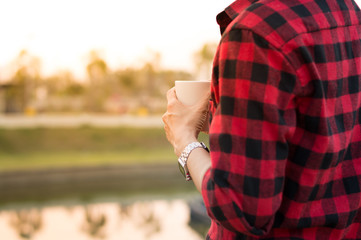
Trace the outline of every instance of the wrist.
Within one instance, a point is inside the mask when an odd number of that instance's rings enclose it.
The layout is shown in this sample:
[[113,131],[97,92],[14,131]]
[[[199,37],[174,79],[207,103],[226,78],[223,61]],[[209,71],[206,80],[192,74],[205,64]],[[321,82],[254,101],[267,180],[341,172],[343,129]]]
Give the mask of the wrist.
[[208,148],[207,147],[203,142],[197,142],[192,142],[186,146],[184,150],[182,152],[178,160],[179,169],[186,179],[188,181],[192,179],[191,175],[189,171],[187,163],[190,155],[193,151],[198,151],[195,149],[200,148],[201,148],[209,152]]
[[176,156],[179,157],[183,151],[187,146],[188,145],[193,142],[197,142],[199,140],[195,137],[190,136],[179,140],[177,144],[176,144],[174,148]]

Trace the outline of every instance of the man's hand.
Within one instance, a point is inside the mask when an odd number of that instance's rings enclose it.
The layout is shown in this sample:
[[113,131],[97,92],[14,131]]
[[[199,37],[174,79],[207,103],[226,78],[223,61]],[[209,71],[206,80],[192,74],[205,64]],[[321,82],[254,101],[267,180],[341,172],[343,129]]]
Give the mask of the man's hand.
[[207,125],[208,113],[208,108],[210,93],[203,97],[199,102],[194,105],[190,106],[182,104],[176,97],[175,88],[171,88],[167,93],[167,101],[168,99],[167,112],[163,115],[162,119],[164,123],[164,127],[168,141],[173,145],[175,154],[179,157],[184,148],[191,142],[197,141],[198,135],[201,130],[207,129]]

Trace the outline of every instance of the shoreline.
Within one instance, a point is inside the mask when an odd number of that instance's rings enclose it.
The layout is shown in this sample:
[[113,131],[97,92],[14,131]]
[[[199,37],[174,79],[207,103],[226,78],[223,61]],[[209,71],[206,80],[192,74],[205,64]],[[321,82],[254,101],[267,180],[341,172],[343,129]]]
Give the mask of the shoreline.
[[0,114],[0,128],[10,129],[23,128],[50,127],[65,127],[69,128],[85,126],[100,127],[128,127],[151,128],[160,128],[164,126],[160,115],[139,116],[127,115],[116,115],[94,114],[63,114],[59,115],[47,114],[42,114],[31,116],[27,116],[19,114],[12,115]]
[[137,164],[135,165],[119,165],[109,166],[87,167],[61,168],[54,169],[22,170],[18,171],[0,172],[0,204],[29,201],[47,201],[62,198],[73,198],[86,199],[93,198],[99,195],[114,195],[125,196],[140,192],[144,193],[184,191],[194,191],[193,185],[185,183],[183,178],[179,172],[176,164]]

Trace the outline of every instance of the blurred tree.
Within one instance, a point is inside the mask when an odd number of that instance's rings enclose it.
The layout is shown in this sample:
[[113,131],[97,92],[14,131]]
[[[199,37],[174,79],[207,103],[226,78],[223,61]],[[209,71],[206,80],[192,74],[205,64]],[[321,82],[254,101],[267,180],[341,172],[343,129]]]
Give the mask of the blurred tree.
[[144,90],[149,97],[155,95],[156,95],[157,90],[156,87],[158,85],[157,82],[157,73],[156,68],[153,64],[152,62],[149,62],[145,64],[141,70],[141,71],[143,74],[145,82],[143,90]]
[[81,84],[76,82],[73,82],[66,86],[66,88],[64,90],[64,94],[68,96],[79,96],[83,95],[85,91],[85,87]]
[[[28,108],[34,108],[35,110],[59,112],[60,111],[78,111],[103,112],[105,111],[117,113],[124,112],[136,113],[140,109],[146,109],[149,113],[163,112],[166,105],[165,94],[168,89],[174,86],[174,80],[179,79],[195,79],[189,72],[169,69],[162,69],[161,64],[162,55],[156,51],[149,50],[140,61],[142,65],[138,68],[117,69],[113,71],[110,70],[107,63],[101,56],[100,52],[94,50],[89,52],[86,69],[88,81],[84,82],[78,81],[69,70],[60,71],[49,77],[42,78],[40,72],[41,68],[40,59],[29,54],[26,50],[22,50],[13,62],[14,74],[6,86],[6,95],[4,95],[5,89],[3,85],[3,98],[10,99],[6,102],[12,103],[7,108],[19,111],[24,111]],[[207,45],[197,55],[199,69],[206,65],[210,60],[209,46]]]
[[90,60],[87,66],[87,72],[89,77],[91,81],[99,81],[103,79],[107,74],[108,68],[106,62],[98,55],[100,55],[97,51],[93,50],[92,50],[89,55],[90,56]]
[[[159,74],[161,67],[161,61],[162,57],[160,53],[156,51],[150,50],[148,50],[145,57],[146,59],[143,66],[141,70],[142,76],[143,87],[143,91],[146,97],[148,98],[159,95],[159,87],[160,83]],[[148,102],[147,98],[145,101]]]
[[162,89],[162,84],[160,76],[160,70],[161,54],[156,51],[148,50],[146,54],[139,62],[144,62],[142,67],[137,69],[133,68],[128,68],[124,70],[120,70],[116,71],[115,76],[119,85],[121,94],[123,95],[123,101],[127,101],[128,109],[132,107],[132,112],[138,114],[141,112],[142,114],[150,112],[154,109],[156,104],[157,104],[155,99],[160,97],[160,89]]
[[121,95],[122,94],[126,96],[134,96],[139,89],[140,88],[140,84],[138,80],[139,78],[139,72],[135,69],[131,68],[127,68],[123,70],[117,70],[114,75],[120,88]]
[[15,69],[15,73],[11,79],[11,82],[17,87],[12,90],[11,94],[13,95],[15,101],[18,102],[18,107],[20,111],[24,111],[29,108],[32,108],[34,98],[35,94],[35,90],[39,83],[41,78],[40,73],[41,64],[39,58],[36,57],[29,54],[26,50],[22,50],[16,58],[13,64]]
[[68,71],[60,71],[55,74],[51,76],[44,79],[43,83],[46,87],[49,95],[55,96],[60,96],[65,94],[67,87],[68,89],[70,85],[77,84],[77,82],[74,77],[72,73]]
[[38,88],[38,93],[44,92],[45,97],[41,98],[41,94],[38,97],[38,106],[44,111],[58,112],[71,111],[76,111],[78,112],[84,110],[85,99],[87,91],[88,86],[74,78],[73,74],[71,72],[64,70],[66,71],[60,71],[53,75],[44,79],[42,83],[40,88]]
[[211,68],[214,56],[215,53],[217,48],[217,44],[213,43],[205,43],[198,51],[194,53],[194,59],[197,71],[197,75],[198,74],[200,79],[210,80],[211,76]]
[[[175,80],[190,80],[194,78],[194,77],[191,73],[184,71],[168,70],[164,70],[159,73],[160,77],[162,80],[165,90],[167,90],[175,86],[174,85]],[[164,94],[164,91],[163,92]]]
[[107,96],[109,96],[111,87],[106,80],[109,80],[108,67],[105,61],[100,56],[99,52],[92,50],[89,55],[89,62],[86,68],[88,73],[89,81],[89,86],[87,98],[87,107],[89,111],[94,112],[100,112],[103,110],[104,102]]
[[151,49],[147,49],[147,50],[144,56],[142,57],[141,62],[143,62],[143,65],[146,65],[150,63],[156,72],[160,71],[161,69],[162,56],[160,52]]

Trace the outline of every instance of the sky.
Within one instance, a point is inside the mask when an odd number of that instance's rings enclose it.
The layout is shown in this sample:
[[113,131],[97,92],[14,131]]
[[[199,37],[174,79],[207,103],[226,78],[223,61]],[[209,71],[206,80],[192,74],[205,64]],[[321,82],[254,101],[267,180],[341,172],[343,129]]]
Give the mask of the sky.
[[[10,76],[12,71],[11,64],[23,49],[27,50],[30,54],[41,58],[42,75],[50,75],[63,70],[70,70],[78,77],[85,77],[85,67],[89,59],[89,51],[94,50],[98,51],[112,69],[116,69],[142,65],[152,52],[159,52],[162,56],[160,65],[164,68],[170,68],[190,71],[194,70],[193,54],[207,42],[218,42],[220,37],[218,26],[215,19],[217,14],[230,4],[234,0],[184,0],[180,1],[162,0],[40,0],[0,0],[0,81]],[[360,6],[361,0],[356,0]]]
[[154,52],[159,52],[161,56],[161,67],[192,71],[194,63],[191,55],[207,42],[218,42],[220,37],[218,26],[215,19],[217,14],[230,4],[233,0],[184,0],[180,1],[160,0],[139,0],[135,1],[113,0],[0,0],[0,80],[11,75],[11,64],[23,49],[27,50],[30,54],[41,58],[42,75],[50,75],[59,71],[66,70],[72,71],[76,76],[81,77],[85,75],[85,67],[88,61],[90,50],[97,50],[110,67],[115,69],[141,65],[148,60],[147,56]]

